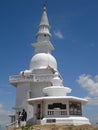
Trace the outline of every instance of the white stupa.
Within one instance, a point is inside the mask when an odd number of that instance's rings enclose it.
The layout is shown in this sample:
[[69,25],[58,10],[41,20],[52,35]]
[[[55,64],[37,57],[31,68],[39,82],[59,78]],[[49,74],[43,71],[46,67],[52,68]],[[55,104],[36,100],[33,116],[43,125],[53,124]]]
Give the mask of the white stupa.
[[87,102],[87,100],[82,98],[71,96],[66,95],[71,92],[70,88],[63,85],[63,80],[58,71],[56,59],[51,54],[51,52],[54,48],[50,40],[51,39],[50,26],[48,20],[46,9],[44,5],[41,21],[38,27],[38,32],[36,36],[36,38],[37,42],[33,44],[34,49],[35,53],[30,62],[30,65],[29,70],[25,70],[20,72],[19,75],[14,76],[10,76],[9,81],[12,85],[16,87],[16,106],[13,108],[17,111],[16,112],[20,111],[24,108],[27,112],[27,122],[33,124],[58,124],[71,125],[75,125],[90,124],[89,120],[85,117],[83,117],[82,108]]

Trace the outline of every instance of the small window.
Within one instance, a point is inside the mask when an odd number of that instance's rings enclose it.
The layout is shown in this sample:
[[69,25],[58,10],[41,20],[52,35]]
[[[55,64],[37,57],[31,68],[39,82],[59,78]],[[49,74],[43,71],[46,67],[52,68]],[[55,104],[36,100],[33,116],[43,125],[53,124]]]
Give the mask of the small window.
[[29,98],[32,98],[32,92],[30,90],[29,94]]
[[55,123],[56,121],[56,119],[47,119],[47,123]]
[[46,34],[43,35],[46,37]]
[[48,109],[60,108],[61,109],[66,109],[66,104],[58,103],[52,103],[54,104],[49,104],[48,107]]

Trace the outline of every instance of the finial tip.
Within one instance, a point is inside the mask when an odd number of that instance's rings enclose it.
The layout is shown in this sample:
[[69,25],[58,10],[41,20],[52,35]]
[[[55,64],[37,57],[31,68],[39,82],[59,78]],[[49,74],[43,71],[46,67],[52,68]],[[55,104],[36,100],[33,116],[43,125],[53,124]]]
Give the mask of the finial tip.
[[46,7],[47,1],[48,0],[45,0],[44,3],[44,7]]
[[47,1],[45,0],[44,3],[43,10],[46,11],[46,5]]

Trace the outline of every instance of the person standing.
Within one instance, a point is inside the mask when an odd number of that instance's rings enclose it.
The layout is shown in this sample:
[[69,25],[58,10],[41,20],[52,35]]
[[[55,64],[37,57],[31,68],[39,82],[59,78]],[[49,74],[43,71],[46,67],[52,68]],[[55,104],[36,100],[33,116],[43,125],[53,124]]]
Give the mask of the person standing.
[[18,127],[22,126],[21,125],[22,115],[20,111],[18,113]]
[[26,113],[25,109],[23,109],[22,114],[22,119],[21,119],[23,123],[24,127],[26,125],[27,115],[27,111]]

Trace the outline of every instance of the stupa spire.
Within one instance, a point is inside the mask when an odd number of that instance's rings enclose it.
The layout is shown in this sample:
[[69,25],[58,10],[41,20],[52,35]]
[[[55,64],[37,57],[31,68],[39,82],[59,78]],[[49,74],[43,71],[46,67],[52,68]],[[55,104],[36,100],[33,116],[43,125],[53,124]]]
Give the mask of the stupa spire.
[[49,31],[50,31],[50,27],[47,14],[46,4],[44,4],[43,9],[42,15],[40,23],[38,27],[38,32],[36,36],[37,40],[38,41],[49,41],[51,37],[51,35]]
[[40,25],[44,25],[49,26],[49,23],[47,13],[46,4],[44,4],[43,9],[42,17],[40,23]]

